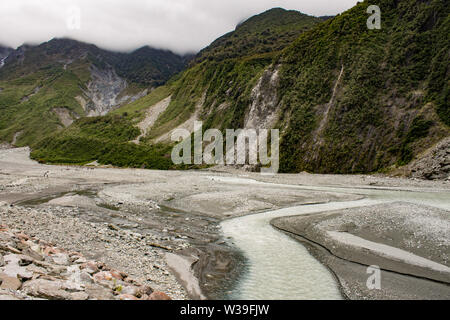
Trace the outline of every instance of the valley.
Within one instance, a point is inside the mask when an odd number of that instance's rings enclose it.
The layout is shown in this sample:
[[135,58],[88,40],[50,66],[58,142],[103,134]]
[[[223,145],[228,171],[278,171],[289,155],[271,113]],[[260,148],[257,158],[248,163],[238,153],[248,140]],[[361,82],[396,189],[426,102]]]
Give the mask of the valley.
[[[0,46],[0,299],[125,300],[429,300],[450,299],[450,97],[450,7],[445,0],[379,0],[381,28],[367,28],[369,0],[365,0],[333,16],[313,16],[298,11],[274,8],[244,18],[226,33],[193,52],[186,50],[171,52],[165,45],[145,46],[114,51],[68,37],[56,37],[41,43],[25,43],[15,48]],[[126,42],[147,33],[143,29],[127,37]],[[157,36],[170,38],[171,25]],[[175,131],[182,141],[171,141]]]

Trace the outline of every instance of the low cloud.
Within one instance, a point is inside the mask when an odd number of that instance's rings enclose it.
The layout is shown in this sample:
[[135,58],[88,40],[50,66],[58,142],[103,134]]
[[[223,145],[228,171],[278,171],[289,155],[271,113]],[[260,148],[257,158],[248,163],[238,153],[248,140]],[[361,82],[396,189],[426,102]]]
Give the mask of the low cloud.
[[19,46],[24,43],[36,44],[58,37],[68,37],[95,44],[103,48],[122,51],[128,51],[145,45],[172,50],[179,53],[194,52],[206,46],[220,36],[233,30],[238,23],[249,17],[274,7],[297,10],[314,16],[334,15],[352,7],[356,4],[357,0],[277,0],[229,0],[225,1],[217,0],[57,0],[2,0],[0,4],[0,43],[14,47]]

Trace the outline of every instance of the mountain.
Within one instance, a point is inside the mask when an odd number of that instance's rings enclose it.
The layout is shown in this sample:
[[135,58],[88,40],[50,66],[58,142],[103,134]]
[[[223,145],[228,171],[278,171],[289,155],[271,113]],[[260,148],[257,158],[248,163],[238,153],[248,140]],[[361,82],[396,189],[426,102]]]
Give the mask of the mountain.
[[[250,19],[239,25],[234,32],[217,40],[193,59],[188,69],[145,97],[118,109],[108,116],[99,118],[93,124],[81,119],[57,137],[51,136],[36,145],[32,154],[34,158],[46,162],[70,161],[72,154],[77,154],[79,162],[93,160],[116,165],[161,168],[170,167],[170,131],[178,127],[192,130],[194,120],[202,120],[206,128],[279,128],[281,135],[281,149],[280,168],[282,172],[361,173],[396,170],[420,160],[424,155],[443,154],[435,167],[448,177],[448,151],[435,150],[449,145],[441,142],[450,136],[449,79],[449,60],[450,9],[444,0],[380,0],[379,5],[382,10],[382,30],[369,30],[366,26],[368,1],[361,2],[351,9],[330,19],[313,21],[307,16],[277,9],[272,10]],[[106,137],[98,138],[99,132],[114,131],[113,121],[120,121],[122,126],[137,129],[127,136],[114,141]],[[77,152],[84,147],[78,142],[80,137],[93,148]],[[276,34],[262,32],[273,29]],[[309,28],[298,28],[305,23]],[[299,19],[289,20],[293,15]]]
[[119,54],[116,60],[110,62],[115,68],[119,76],[123,77],[130,81],[150,86],[158,86],[163,84],[172,76],[183,70],[189,60],[189,56],[181,56],[167,50],[156,49],[146,46],[128,54]]
[[145,47],[130,53],[122,53],[103,50],[93,45],[69,39],[54,39],[37,46],[24,45],[14,50],[7,50],[8,56],[4,61],[4,65],[0,70],[0,108],[2,112],[0,116],[0,138],[18,145],[31,145],[42,137],[68,125],[80,117],[104,115],[112,110],[146,95],[153,88],[163,84],[173,75],[181,71],[187,63],[186,58],[167,51]]
[[321,20],[315,17],[306,15],[297,11],[292,10],[288,11],[281,8],[274,8],[258,15],[252,17],[238,25],[235,30],[219,38],[206,48],[201,51],[193,61],[198,63],[206,59],[210,60],[221,61],[227,59],[247,56],[278,51],[284,48],[297,38],[302,33]]
[[[299,13],[276,8],[251,18],[237,26],[235,31],[219,39],[192,58],[189,69],[169,81],[166,85],[155,90],[145,97],[114,111],[106,117],[98,118],[95,124],[81,119],[57,136],[48,137],[35,146],[32,156],[38,160],[48,162],[71,162],[75,160],[81,163],[97,160],[101,163],[107,163],[124,166],[145,167],[165,169],[173,166],[170,160],[170,144],[167,140],[169,131],[179,126],[192,127],[193,120],[208,112],[208,107],[215,108],[227,100],[230,106],[227,116],[223,117],[217,112],[211,112],[220,120],[229,120],[222,125],[229,124],[233,119],[233,109],[244,107],[239,97],[247,99],[247,93],[259,78],[266,67],[270,65],[274,57],[303,32],[322,20]],[[99,134],[109,130],[114,131],[112,121],[119,122],[124,126],[130,123],[134,124],[133,128],[144,128],[133,133],[133,137],[125,137],[112,140]],[[161,100],[164,102],[157,120],[151,127],[143,126],[140,122],[146,123],[147,112],[150,107]],[[126,142],[137,139],[141,142],[138,144]],[[96,127],[101,121],[101,130]],[[91,146],[87,151],[85,145]]]

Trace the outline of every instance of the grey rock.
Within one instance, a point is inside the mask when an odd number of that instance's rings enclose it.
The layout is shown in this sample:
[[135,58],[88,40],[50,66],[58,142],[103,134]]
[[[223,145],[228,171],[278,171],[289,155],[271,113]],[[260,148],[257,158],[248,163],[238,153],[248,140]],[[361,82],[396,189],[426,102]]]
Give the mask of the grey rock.
[[64,282],[56,280],[57,281],[53,281],[42,279],[37,279],[35,280],[31,280],[24,283],[22,287],[22,291],[29,295],[36,297],[43,298],[51,300],[67,300],[71,299],[71,293],[65,291],[65,287]]
[[78,292],[71,293],[71,300],[88,300],[89,298],[89,294],[85,293],[87,292],[80,292],[82,291]]
[[11,277],[18,278],[23,280],[27,280],[32,278],[32,273],[28,271],[27,271],[25,267],[18,265],[21,260],[21,256],[19,255],[14,254],[10,254],[5,256],[4,255],[4,259],[6,263],[6,264],[3,268],[3,272],[7,275]]
[[51,259],[52,257],[53,262],[59,265],[63,265],[64,266],[69,265],[70,260],[68,255],[64,253],[58,253],[53,255],[52,255]]
[[88,284],[90,285],[86,285],[86,289],[85,291],[89,296],[90,299],[97,300],[110,300],[114,299],[114,296],[111,290],[96,284]]

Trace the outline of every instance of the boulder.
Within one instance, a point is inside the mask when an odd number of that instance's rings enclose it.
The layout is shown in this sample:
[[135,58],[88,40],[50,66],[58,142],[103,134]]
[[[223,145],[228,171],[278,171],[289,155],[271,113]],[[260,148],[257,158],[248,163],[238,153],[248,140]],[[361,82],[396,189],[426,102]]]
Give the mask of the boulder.
[[70,261],[68,254],[62,253],[57,253],[52,255],[51,254],[51,259],[52,259],[54,263],[60,265],[65,266],[69,265]]
[[11,277],[3,273],[0,273],[0,289],[6,289],[15,290],[19,290],[22,285],[21,281],[17,278],[13,277]]
[[85,291],[89,296],[90,299],[95,300],[110,300],[114,299],[113,292],[109,289],[96,284],[87,284],[86,287]]
[[95,274],[94,275],[94,281],[96,282],[105,281],[109,281],[113,279],[113,277],[110,272],[106,271],[102,271]]
[[14,254],[11,254],[4,256],[4,259],[6,264],[3,268],[3,272],[7,275],[14,278],[18,278],[22,280],[27,280],[32,278],[32,273],[28,271],[27,271],[25,267],[20,265],[19,262],[21,262],[23,257],[20,255]]
[[92,261],[88,261],[87,263],[83,263],[80,267],[88,273],[91,274],[93,274],[99,271],[99,270],[96,263]]
[[138,298],[132,295],[128,294],[122,294],[118,296],[118,299],[121,300],[139,300]]
[[36,297],[52,300],[67,300],[71,299],[71,293],[64,290],[64,283],[57,280],[53,281],[42,279],[35,279],[37,280],[32,280],[25,282],[22,286],[22,291],[31,296]]
[[85,292],[74,292],[72,293],[71,294],[71,300],[88,300],[90,295]]
[[124,286],[120,291],[120,295],[131,295],[137,297],[139,293],[139,289],[138,288],[134,286],[128,285],[129,286]]
[[172,300],[169,296],[162,292],[156,291],[149,296],[148,300]]

